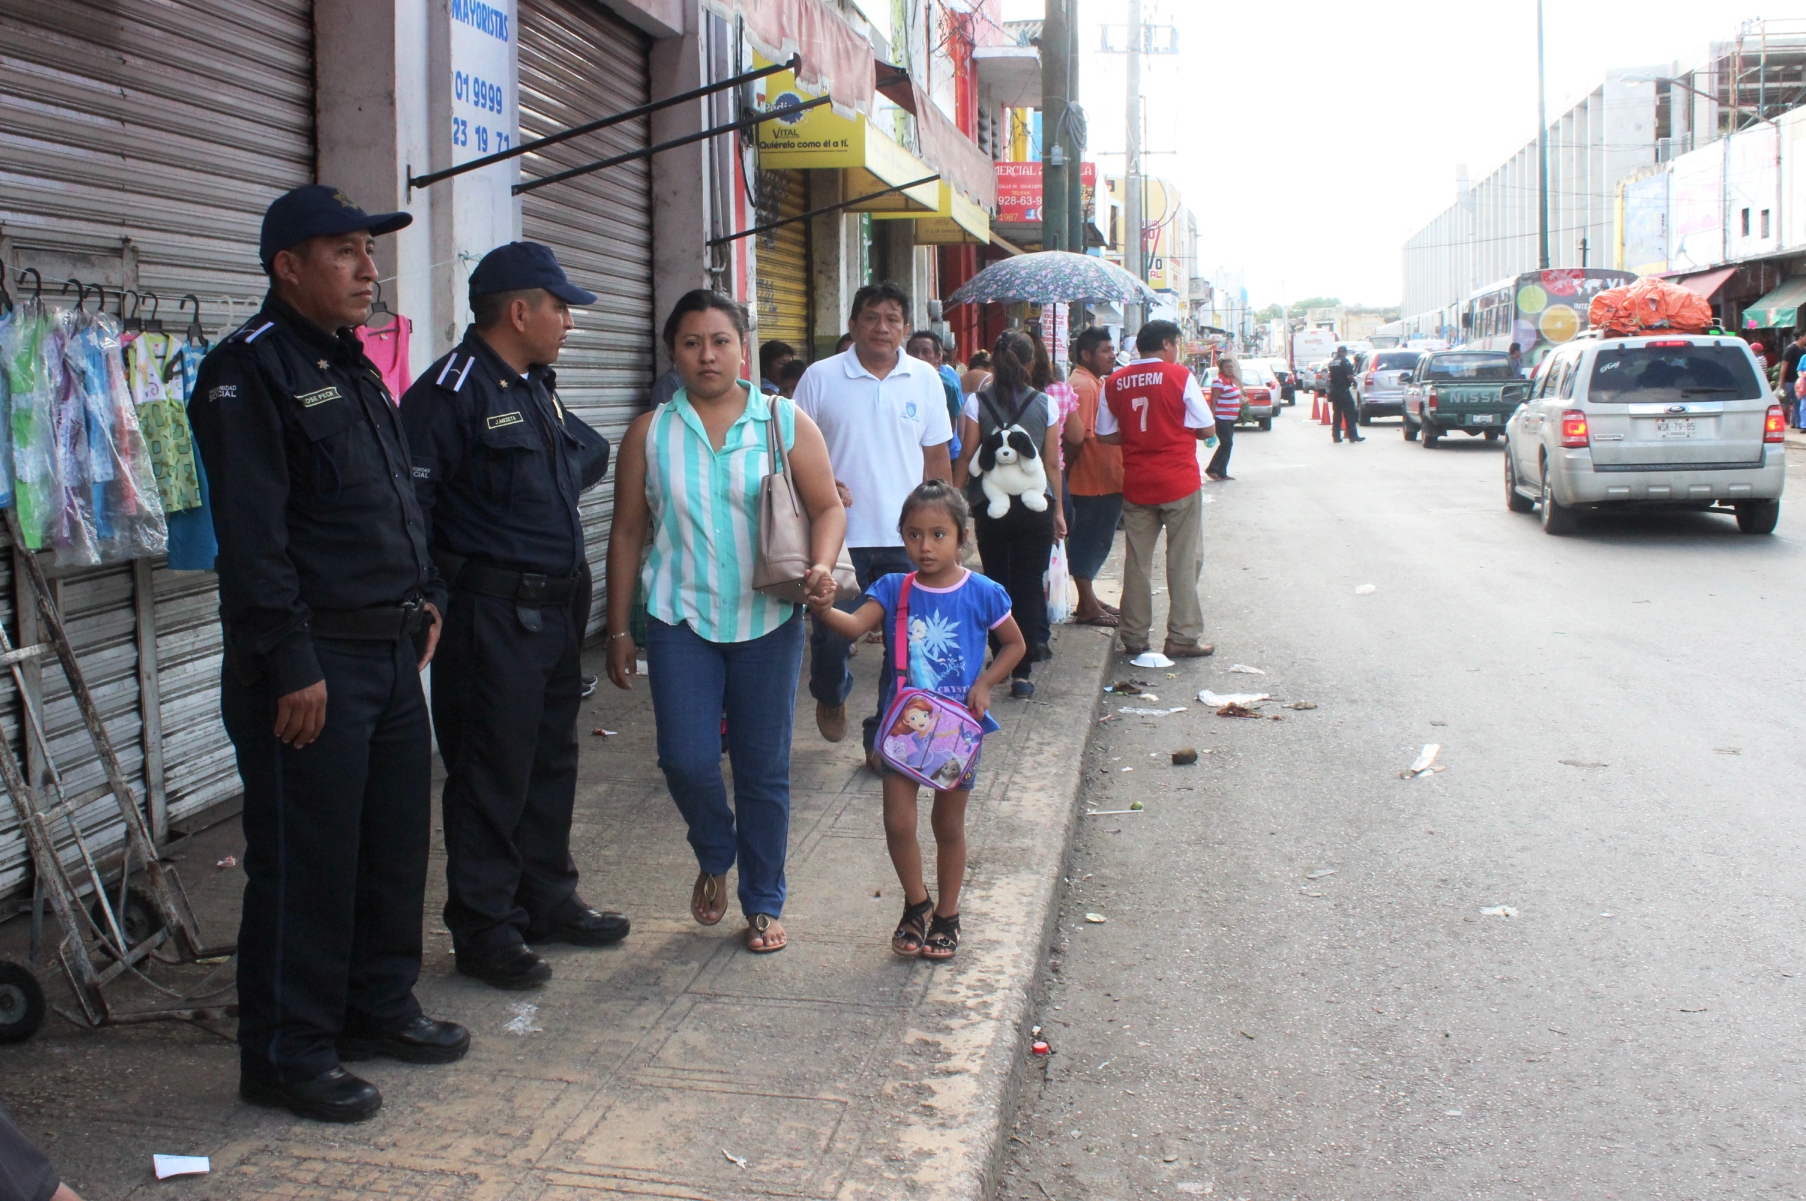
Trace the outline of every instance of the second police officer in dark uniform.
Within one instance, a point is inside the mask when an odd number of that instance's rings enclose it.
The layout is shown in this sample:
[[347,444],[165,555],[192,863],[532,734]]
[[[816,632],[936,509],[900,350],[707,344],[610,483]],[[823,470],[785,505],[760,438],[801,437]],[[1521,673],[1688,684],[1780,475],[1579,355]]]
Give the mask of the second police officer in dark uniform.
[[426,1018],[413,994],[421,965],[423,904],[430,836],[431,732],[419,674],[431,657],[445,598],[412,486],[407,442],[391,397],[352,331],[368,317],[375,281],[374,238],[408,225],[408,213],[368,214],[331,187],[310,184],[276,199],[263,220],[259,254],[272,286],[262,309],[206,357],[188,411],[210,484],[224,641],[221,711],[244,785],[245,889],[237,952],[242,1098],[318,1120],[355,1121],[372,1116],[382,1103],[377,1088],[345,1071],[341,1062],[381,1055],[417,1063],[445,1063],[463,1056],[470,1040],[464,1027]]
[[530,944],[607,945],[626,937],[628,919],[589,907],[577,894],[578,876],[569,848],[578,759],[576,725],[581,693],[580,654],[590,592],[578,500],[607,470],[608,443],[561,404],[552,366],[573,323],[568,306],[592,304],[597,296],[569,283],[549,247],[520,241],[490,251],[469,277],[473,324],[455,350],[429,367],[405,393],[400,408],[413,453],[413,476],[436,560],[452,591],[432,682],[433,720],[447,774],[442,800],[448,887],[445,919],[453,937],[458,971],[502,988],[532,988],[553,974]]

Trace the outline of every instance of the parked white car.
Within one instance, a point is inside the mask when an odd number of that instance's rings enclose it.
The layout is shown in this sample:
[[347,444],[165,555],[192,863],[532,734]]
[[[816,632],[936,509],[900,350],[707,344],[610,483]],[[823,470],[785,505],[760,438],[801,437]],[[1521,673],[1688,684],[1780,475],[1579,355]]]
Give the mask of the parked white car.
[[1504,466],[1506,501],[1514,512],[1529,512],[1540,503],[1545,531],[1558,535],[1575,532],[1581,512],[1633,507],[1714,509],[1733,512],[1743,533],[1768,534],[1775,528],[1785,477],[1785,417],[1745,341],[1723,334],[1606,337],[1584,334],[1550,353],[1541,363],[1528,399],[1506,423]]

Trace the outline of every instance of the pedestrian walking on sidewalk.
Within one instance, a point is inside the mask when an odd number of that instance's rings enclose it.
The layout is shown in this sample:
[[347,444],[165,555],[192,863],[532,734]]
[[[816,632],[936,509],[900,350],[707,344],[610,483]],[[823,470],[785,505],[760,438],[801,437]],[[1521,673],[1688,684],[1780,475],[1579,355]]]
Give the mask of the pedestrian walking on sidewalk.
[[[881,627],[887,632],[884,702],[887,710],[897,689],[895,634],[901,608],[908,645],[905,660],[909,685],[961,702],[988,734],[1000,728],[988,711],[992,692],[1024,656],[1027,644],[1011,613],[1011,597],[997,582],[963,568],[960,551],[970,512],[959,490],[939,480],[917,486],[904,504],[898,524],[914,571],[886,575],[869,587],[851,614],[832,607],[826,596],[809,600],[813,615],[849,640]],[[981,746],[963,763],[951,759],[930,776],[949,785],[935,790],[931,818],[936,843],[938,902],[927,893],[918,838],[918,782],[887,768],[883,773],[883,816],[888,850],[904,890],[904,914],[892,937],[892,950],[901,956],[943,960],[954,957],[960,941],[960,896],[966,865],[965,811],[978,769]],[[888,752],[894,739],[906,753],[911,747],[913,698],[884,740]],[[989,667],[984,666],[987,638],[997,647]],[[919,711],[932,712],[928,702],[921,701]]]
[[446,599],[410,478],[410,455],[400,413],[353,332],[369,317],[376,281],[375,238],[409,225],[407,213],[367,214],[336,188],[310,184],[272,202],[263,220],[259,257],[272,286],[261,310],[206,356],[188,410],[211,490],[224,644],[220,705],[242,780],[245,888],[238,948],[240,1095],[245,1101],[324,1121],[362,1121],[381,1108],[380,1092],[341,1064],[380,1055],[415,1063],[450,1063],[469,1049],[467,1029],[425,1017],[413,992],[421,966],[423,905],[431,831],[431,728],[419,675],[433,658]]
[[572,324],[571,306],[593,304],[597,296],[570,283],[548,246],[516,241],[485,254],[468,279],[473,322],[456,349],[428,367],[402,398],[401,413],[411,444],[414,485],[435,560],[451,592],[433,680],[433,724],[447,776],[441,797],[448,888],[444,911],[459,972],[503,989],[533,988],[551,978],[553,968],[531,947],[554,942],[594,948],[618,942],[630,932],[626,916],[590,907],[580,896],[570,837],[578,770],[576,724],[583,687],[580,657],[590,591],[579,500],[606,472],[609,443],[561,403],[553,368]]
[[[795,390],[796,407],[820,427],[846,510],[847,543],[861,588],[887,573],[907,571],[909,562],[895,528],[895,515],[913,488],[926,479],[950,479],[952,427],[939,368],[905,353],[910,305],[906,292],[887,281],[858,289],[852,301],[849,350],[812,364]],[[847,665],[850,644],[817,621],[811,637],[810,694],[815,698],[818,730],[827,741],[840,742],[847,732],[847,701],[854,683]],[[880,712],[863,721],[863,743],[869,764]]]
[[1173,659],[1214,654],[1214,646],[1203,642],[1204,621],[1198,589],[1202,555],[1202,497],[1196,442],[1215,439],[1216,422],[1194,375],[1178,361],[1182,332],[1172,321],[1150,321],[1139,329],[1136,342],[1139,358],[1112,374],[1103,387],[1105,406],[1098,414],[1099,441],[1122,446],[1124,473],[1123,522],[1126,546],[1120,637],[1123,653],[1133,656],[1148,650],[1152,620],[1152,561],[1161,529],[1165,529],[1169,611],[1164,653]]
[[[833,590],[832,570],[844,541],[845,518],[821,433],[792,402],[768,396],[737,374],[745,354],[748,323],[744,308],[720,294],[698,288],[678,300],[666,322],[662,336],[684,383],[666,405],[633,421],[620,447],[607,575],[608,674],[624,690],[636,672],[636,650],[629,628],[638,582],[647,605],[646,655],[657,734],[658,760],[699,863],[690,910],[700,924],[716,925],[726,913],[726,872],[738,864],[738,899],[748,923],[744,944],[755,953],[776,952],[788,943],[781,919],[785,897],[793,714],[804,640],[801,607],[752,591],[763,476],[782,469],[769,450],[771,422],[789,450],[789,468],[811,522],[810,588]],[[721,769],[723,714],[735,793],[730,807]]]
[[1345,347],[1338,346],[1326,370],[1329,398],[1332,408],[1332,431],[1334,443],[1342,443],[1345,430],[1348,442],[1357,443],[1366,440],[1357,433],[1358,420],[1353,393],[1355,372]]
[[[1022,331],[1007,331],[994,343],[992,381],[966,402],[961,415],[961,441],[965,449],[954,473],[954,486],[964,489],[975,516],[976,539],[985,575],[1008,590],[1017,627],[1037,647],[1045,640],[1047,601],[1044,584],[1054,543],[1066,535],[1057,465],[1060,428],[1053,399],[1030,383],[1036,349],[1034,341]],[[1041,482],[1032,492],[1005,496],[992,481],[1006,464],[1000,456],[1007,446],[1017,458],[1015,466],[1027,466],[1039,458]],[[1033,696],[1032,653],[1013,666],[1011,696],[1021,700]]]
[[1800,367],[1802,358],[1806,356],[1806,328],[1802,328],[1791,341],[1781,351],[1781,390],[1790,424],[1797,428],[1806,427],[1806,405],[1802,405],[1797,395],[1796,381],[1801,374]]
[[1098,600],[1094,588],[1095,577],[1109,556],[1122,510],[1123,468],[1121,447],[1102,443],[1097,436],[1103,379],[1115,368],[1115,348],[1108,329],[1092,328],[1080,332],[1073,341],[1074,368],[1069,378],[1077,399],[1076,409],[1065,421],[1062,435],[1067,465],[1065,480],[1071,507],[1067,545],[1069,567],[1080,598],[1072,620],[1079,624],[1116,628],[1119,610]]
[[1229,481],[1228,467],[1233,444],[1235,426],[1240,417],[1242,398],[1239,362],[1226,354],[1218,363],[1218,378],[1211,384],[1210,399],[1218,445],[1205,470],[1206,477],[1218,482]]

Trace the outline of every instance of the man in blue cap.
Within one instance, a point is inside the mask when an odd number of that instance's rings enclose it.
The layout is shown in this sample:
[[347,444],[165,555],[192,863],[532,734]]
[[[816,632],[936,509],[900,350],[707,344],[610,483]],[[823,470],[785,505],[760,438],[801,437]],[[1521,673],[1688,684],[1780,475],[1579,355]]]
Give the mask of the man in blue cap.
[[569,282],[549,247],[519,241],[489,251],[469,277],[473,323],[456,349],[427,368],[403,396],[400,412],[412,446],[412,476],[435,559],[451,590],[432,688],[434,725],[447,774],[442,797],[448,895],[444,912],[460,973],[508,990],[536,987],[552,977],[552,967],[531,948],[555,941],[594,948],[620,941],[630,930],[627,917],[591,908],[577,895],[578,875],[569,848],[578,763],[576,724],[581,694],[580,652],[589,609],[589,576],[578,502],[606,472],[609,444],[560,401],[552,367],[573,324],[570,308],[598,298]]
[[419,673],[433,657],[445,596],[413,490],[406,437],[391,397],[351,331],[369,317],[376,278],[374,238],[410,224],[407,213],[368,214],[331,186],[295,188],[272,203],[263,220],[259,257],[271,283],[263,308],[205,358],[188,410],[210,483],[224,640],[221,709],[244,785],[245,889],[238,947],[240,1094],[247,1101],[326,1121],[363,1121],[382,1104],[377,1088],[347,1072],[341,1063],[383,1055],[415,1063],[447,1063],[464,1055],[470,1038],[463,1026],[426,1018],[413,994],[421,963],[423,903],[430,834],[431,733]]

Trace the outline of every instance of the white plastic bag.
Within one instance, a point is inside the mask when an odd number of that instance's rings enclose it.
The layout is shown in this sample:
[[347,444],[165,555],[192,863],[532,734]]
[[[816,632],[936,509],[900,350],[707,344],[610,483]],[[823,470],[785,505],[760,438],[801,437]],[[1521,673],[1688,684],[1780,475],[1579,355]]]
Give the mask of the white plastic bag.
[[1045,578],[1045,591],[1048,607],[1048,617],[1050,624],[1061,624],[1070,621],[1076,602],[1074,587],[1068,565],[1067,554],[1064,541],[1059,541],[1054,544]]

